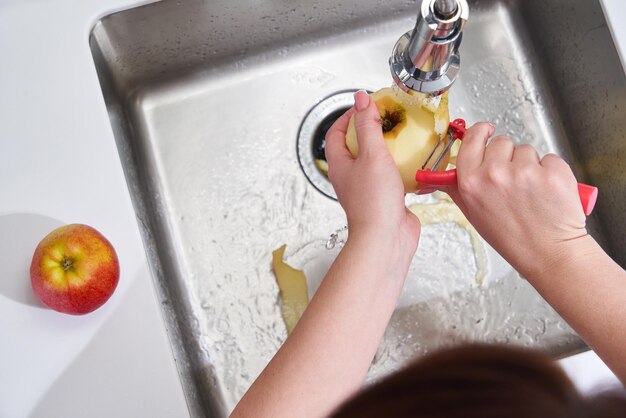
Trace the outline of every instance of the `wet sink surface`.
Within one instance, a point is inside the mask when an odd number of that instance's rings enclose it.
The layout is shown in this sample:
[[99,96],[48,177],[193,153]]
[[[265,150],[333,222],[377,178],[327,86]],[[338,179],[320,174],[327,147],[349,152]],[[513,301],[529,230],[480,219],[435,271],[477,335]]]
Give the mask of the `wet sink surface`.
[[[245,7],[228,2],[167,1],[109,15],[97,23],[89,40],[144,240],[192,416],[225,416],[286,338],[271,262],[271,251],[287,243],[287,262],[306,271],[313,292],[338,251],[325,248],[329,235],[346,223],[339,204],[321,194],[308,182],[297,163],[296,140],[302,119],[319,100],[339,91],[363,88],[374,90],[391,84],[386,61],[396,39],[415,24],[415,2],[335,4],[326,0],[315,2],[263,2]],[[557,152],[570,162],[580,180],[600,186],[600,203],[588,223],[593,233],[620,264],[625,265],[625,146],[626,81],[597,1],[573,1],[470,1],[471,19],[463,35],[461,76],[451,92],[451,114],[469,121],[490,120],[497,124],[498,132],[535,145],[541,152]],[[483,242],[475,252],[469,232],[453,223],[424,225],[423,237],[398,306],[369,374],[370,381],[402,366],[407,360],[443,345],[468,340],[503,342],[542,348],[558,357],[587,349],[581,340],[514,270]],[[408,203],[443,204],[437,198],[411,198]],[[476,282],[477,269],[486,264],[487,273],[482,284]]]

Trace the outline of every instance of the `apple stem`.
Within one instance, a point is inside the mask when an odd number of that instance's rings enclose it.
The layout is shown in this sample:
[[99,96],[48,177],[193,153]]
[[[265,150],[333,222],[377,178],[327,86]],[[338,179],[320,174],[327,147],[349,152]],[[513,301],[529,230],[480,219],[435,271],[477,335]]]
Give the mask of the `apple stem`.
[[70,258],[64,258],[62,262],[61,261],[61,266],[65,272],[71,269],[73,264],[73,260]]

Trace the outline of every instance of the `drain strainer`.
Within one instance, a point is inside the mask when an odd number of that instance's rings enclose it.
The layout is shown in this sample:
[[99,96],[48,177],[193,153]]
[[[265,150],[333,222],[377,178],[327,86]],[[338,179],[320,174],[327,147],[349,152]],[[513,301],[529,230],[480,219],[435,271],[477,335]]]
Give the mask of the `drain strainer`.
[[297,146],[298,160],[302,170],[309,181],[319,192],[332,199],[336,200],[336,194],[324,171],[326,166],[325,147],[325,136],[327,131],[340,116],[354,104],[353,94],[358,90],[345,90],[329,96],[322,100],[307,113],[300,127],[297,140]]

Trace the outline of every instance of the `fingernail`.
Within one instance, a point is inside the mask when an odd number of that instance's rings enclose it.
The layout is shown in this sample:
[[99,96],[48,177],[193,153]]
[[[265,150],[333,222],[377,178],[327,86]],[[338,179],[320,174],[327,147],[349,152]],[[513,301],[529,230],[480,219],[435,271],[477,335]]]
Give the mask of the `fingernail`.
[[495,132],[496,128],[496,127],[493,123],[489,122],[487,122],[491,129],[491,133],[493,134]]
[[369,105],[370,101],[369,95],[363,90],[359,90],[354,94],[355,106],[356,110],[360,112],[361,111],[365,110]]

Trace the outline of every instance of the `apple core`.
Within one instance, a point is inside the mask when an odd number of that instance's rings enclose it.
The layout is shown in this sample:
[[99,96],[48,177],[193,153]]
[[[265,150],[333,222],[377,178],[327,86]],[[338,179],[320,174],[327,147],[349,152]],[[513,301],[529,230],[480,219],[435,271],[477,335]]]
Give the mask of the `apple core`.
[[395,139],[405,127],[406,123],[406,112],[402,106],[390,97],[384,97],[375,102],[381,115],[381,123],[383,132],[385,139]]

